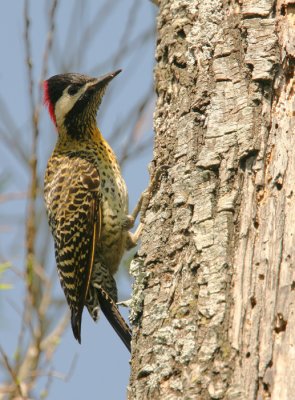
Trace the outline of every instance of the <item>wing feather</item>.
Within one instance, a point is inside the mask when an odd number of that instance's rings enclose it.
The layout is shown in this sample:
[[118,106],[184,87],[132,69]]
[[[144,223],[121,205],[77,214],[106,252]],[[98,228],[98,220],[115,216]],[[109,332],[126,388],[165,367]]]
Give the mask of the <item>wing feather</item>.
[[99,174],[94,164],[84,158],[72,156],[67,159],[65,165],[60,165],[53,179],[51,186],[54,189],[47,193],[46,200],[50,223],[54,237],[56,260],[61,283],[72,314],[72,327],[75,338],[81,343],[81,324],[82,314],[90,282],[94,261],[96,244],[99,240],[101,231],[101,210]]

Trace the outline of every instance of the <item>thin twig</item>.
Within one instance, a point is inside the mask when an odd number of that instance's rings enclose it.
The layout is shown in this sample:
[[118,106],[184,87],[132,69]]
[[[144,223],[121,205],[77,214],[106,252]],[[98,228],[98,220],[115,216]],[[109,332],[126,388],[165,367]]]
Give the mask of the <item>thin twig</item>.
[[21,200],[27,197],[28,193],[26,192],[17,192],[13,193],[8,193],[0,195],[0,203],[3,203],[15,200]]
[[34,96],[34,82],[33,75],[32,54],[30,34],[29,0],[25,0],[24,14],[25,26],[25,31],[24,35],[25,43],[25,51],[29,90],[29,98],[31,114],[31,121],[33,134],[32,143],[32,149],[30,161],[31,175],[31,180],[29,190],[28,209],[26,225],[26,248],[27,252],[26,273],[27,271],[26,282],[31,303],[34,303],[33,288],[33,277],[34,251],[36,231],[36,217],[35,204],[37,188],[37,143],[39,132],[37,115],[34,110],[36,110]]
[[6,126],[6,130],[0,129],[0,135],[3,141],[10,149],[12,154],[19,158],[24,164],[27,167],[29,163],[27,154],[24,150],[22,143],[16,138],[20,138],[19,132],[24,128],[18,129],[11,122],[11,118],[9,110],[4,101],[0,96],[0,108],[1,120],[4,124]]
[[153,96],[153,88],[151,87],[141,101],[137,102],[131,110],[126,115],[123,120],[120,120],[120,123],[116,126],[115,127],[112,132],[108,139],[109,141],[113,143],[118,139],[122,137],[122,133],[127,131],[129,124],[130,126],[130,121],[135,120],[135,122],[138,118],[138,114],[142,112],[142,111],[148,104]]
[[60,342],[60,339],[62,335],[68,326],[69,324],[70,319],[69,314],[67,311],[61,318],[60,320],[54,329],[47,337],[43,339],[40,345],[41,350],[45,352],[48,360],[51,359],[52,356],[56,348]]
[[44,235],[44,236],[42,239],[43,244],[40,245],[41,249],[40,250],[40,256],[39,254],[40,264],[43,265],[47,265],[49,254],[49,253],[52,249],[51,250],[51,246],[49,246],[51,235],[47,225],[46,224],[46,228],[42,230]]
[[55,31],[55,20],[56,12],[58,4],[58,0],[52,0],[52,1],[49,13],[49,28],[47,34],[47,38],[43,55],[43,59],[41,72],[40,79],[41,83],[39,93],[39,106],[41,105],[42,101],[42,84],[46,77],[48,72],[48,62],[50,53],[52,48],[54,35]]
[[[118,2],[105,1],[102,5],[97,11],[92,21],[88,24],[84,31],[80,36],[78,47],[77,45],[78,51],[75,48],[75,53],[79,54],[79,60],[83,60],[85,56],[86,52],[89,47],[90,43],[102,29],[106,23],[108,18],[114,10],[119,4]],[[87,43],[87,46],[84,44]]]
[[150,147],[151,147],[153,142],[152,137],[135,147],[133,150],[128,152],[125,156],[125,158],[119,158],[119,161],[121,168],[124,168],[124,166],[128,159],[129,162],[131,159],[135,159],[138,157],[145,151]]
[[71,363],[68,370],[66,374],[64,373],[59,372],[52,369],[49,371],[41,371],[43,370],[37,371],[34,375],[34,377],[47,376],[49,376],[60,379],[66,382],[70,379],[73,373],[76,366],[77,361],[78,357],[77,354],[75,354],[72,359]]
[[120,61],[121,55],[120,49],[125,46],[126,43],[128,43],[128,40],[131,36],[135,26],[134,21],[136,20],[136,16],[138,12],[140,6],[140,2],[137,0],[133,0],[133,4],[129,13],[127,22],[126,22],[124,31],[123,31],[120,42],[119,43],[118,49],[112,61],[112,66],[114,67],[118,65],[116,64]]
[[14,383],[17,390],[18,395],[24,398],[24,396],[19,380],[14,371],[14,370],[10,364],[10,363],[6,354],[0,345],[0,353],[1,353],[4,364],[12,379],[12,380]]
[[[26,224],[26,278],[27,292],[22,323],[22,331],[19,337],[19,344],[22,348],[25,328],[30,327],[30,331],[31,342],[25,354],[18,365],[18,376],[24,380],[33,375],[31,374],[37,370],[42,352],[41,353],[40,344],[45,330],[46,322],[44,315],[40,315],[38,306],[43,290],[41,282],[45,280],[44,276],[43,268],[39,268],[36,262],[35,245],[37,226],[36,203],[39,185],[37,171],[37,149],[39,134],[39,117],[42,95],[40,86],[38,100],[36,101],[34,96],[35,88],[35,83],[33,77],[32,50],[32,46],[30,34],[30,23],[29,0],[25,0],[24,9],[24,21],[25,25],[24,36],[28,86],[28,93],[30,102],[32,137],[32,145],[30,165],[30,183],[28,193],[28,208]],[[51,9],[49,16],[49,30],[45,47],[44,52],[41,74],[42,81],[47,73],[48,65],[48,59],[52,44],[55,22],[55,16],[58,0],[52,0]],[[34,326],[33,314],[37,315],[37,326]],[[34,387],[34,381],[31,377],[30,387]]]
[[[154,29],[147,29],[147,30],[140,34],[135,38],[128,43],[124,44],[119,50],[119,54],[116,56],[117,60],[118,64],[124,56],[125,58],[129,53],[130,52],[134,52],[138,47],[142,47],[149,39],[153,38],[154,34]],[[95,75],[101,73],[101,71],[106,71],[109,67],[109,65],[112,65],[112,61],[114,57],[114,54],[113,54],[101,63],[98,64],[92,68],[91,67],[90,73],[91,75]]]
[[146,98],[144,102],[142,103],[138,109],[137,117],[135,121],[132,129],[130,132],[129,137],[125,140],[125,144],[122,147],[120,159],[126,161],[128,158],[129,153],[130,155],[130,151],[133,146],[130,144],[137,144],[140,139],[142,128],[146,119],[147,110],[147,106],[150,99]]

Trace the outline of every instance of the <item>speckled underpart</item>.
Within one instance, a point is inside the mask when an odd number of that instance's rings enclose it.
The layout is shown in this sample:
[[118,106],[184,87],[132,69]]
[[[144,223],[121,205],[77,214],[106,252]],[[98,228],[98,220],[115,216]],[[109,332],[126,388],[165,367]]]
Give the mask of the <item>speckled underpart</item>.
[[[95,136],[97,140],[84,142],[83,150],[79,142],[69,150],[65,150],[65,144],[62,140],[58,141],[57,145],[48,163],[45,179],[44,191],[50,225],[55,239],[55,252],[59,275],[69,305],[74,313],[78,313],[81,305],[78,300],[83,289],[86,265],[89,261],[89,251],[91,247],[92,235],[90,216],[91,203],[96,203],[94,219],[101,224],[100,238],[95,245],[95,260],[89,286],[89,291],[94,292],[90,282],[94,277],[116,302],[117,298],[116,284],[113,275],[117,270],[125,249],[128,232],[122,228],[128,212],[128,197],[125,183],[121,175],[119,166],[114,153],[98,131]],[[90,303],[97,297],[89,295],[84,302],[89,310],[97,309],[99,305]],[[98,311],[91,316],[96,320]],[[89,180],[89,184],[87,188],[87,180]]]

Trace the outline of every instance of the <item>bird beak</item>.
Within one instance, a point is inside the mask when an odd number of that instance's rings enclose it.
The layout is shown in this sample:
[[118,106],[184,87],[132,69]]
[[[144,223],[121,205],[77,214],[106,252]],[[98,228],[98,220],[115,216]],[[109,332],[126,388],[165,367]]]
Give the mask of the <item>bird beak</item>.
[[122,71],[121,69],[115,71],[104,75],[96,79],[96,80],[93,85],[90,85],[94,88],[98,88],[97,89],[107,85],[110,81]]

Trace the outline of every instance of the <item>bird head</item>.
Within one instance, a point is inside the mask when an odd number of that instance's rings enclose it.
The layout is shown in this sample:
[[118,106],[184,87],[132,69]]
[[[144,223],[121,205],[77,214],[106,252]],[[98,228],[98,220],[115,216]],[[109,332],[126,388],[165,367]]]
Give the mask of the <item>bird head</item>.
[[51,118],[56,126],[59,133],[64,132],[73,136],[79,137],[91,127],[96,125],[96,115],[107,86],[112,79],[122,71],[118,70],[107,74],[98,78],[95,78],[76,73],[70,73],[55,75],[44,82],[44,103],[47,107]]

